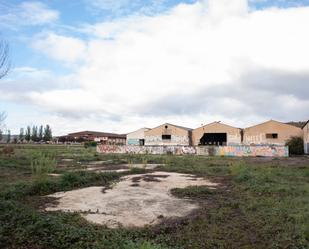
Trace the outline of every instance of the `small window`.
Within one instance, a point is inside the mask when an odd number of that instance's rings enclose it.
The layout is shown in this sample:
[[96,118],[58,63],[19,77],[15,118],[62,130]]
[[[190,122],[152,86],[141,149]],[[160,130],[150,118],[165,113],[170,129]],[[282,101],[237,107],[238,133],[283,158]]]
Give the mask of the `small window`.
[[278,134],[276,133],[269,133],[271,134],[266,134],[266,138],[269,139],[278,139]]
[[162,135],[162,140],[171,140],[171,135]]
[[165,125],[165,129],[169,128],[167,127],[169,126]]

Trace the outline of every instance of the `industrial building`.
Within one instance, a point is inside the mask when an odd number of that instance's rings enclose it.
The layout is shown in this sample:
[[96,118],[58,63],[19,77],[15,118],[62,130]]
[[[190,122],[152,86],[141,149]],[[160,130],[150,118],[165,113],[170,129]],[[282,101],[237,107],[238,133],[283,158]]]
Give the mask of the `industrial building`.
[[289,139],[294,136],[299,137],[303,137],[303,131],[302,129],[292,125],[286,124],[273,120],[268,121],[260,124],[244,129],[243,143],[248,145],[253,144],[257,145],[261,144],[265,144],[284,145],[287,141]]
[[128,133],[126,137],[126,144],[129,145],[136,145],[141,146],[145,145],[145,131],[147,131],[151,129],[149,128],[141,128],[137,130],[132,132]]
[[192,136],[192,130],[193,129],[180,126],[167,123],[166,123],[154,128],[147,131],[145,131],[145,145],[147,146],[160,145],[158,146],[171,145],[175,145],[188,146],[192,144],[191,138]]
[[304,146],[304,150],[305,154],[309,154],[309,119],[302,128],[303,132]]
[[92,131],[80,131],[82,132],[69,133],[69,134],[65,136],[59,137],[59,142],[80,142],[93,141],[98,142],[102,144],[119,145],[125,145],[126,143],[126,136],[127,135],[102,132]]
[[214,123],[207,124],[193,130],[192,133],[192,141],[194,146],[205,145],[227,145],[240,144],[242,141],[242,130],[239,128],[234,127],[224,124],[220,122],[212,122]]

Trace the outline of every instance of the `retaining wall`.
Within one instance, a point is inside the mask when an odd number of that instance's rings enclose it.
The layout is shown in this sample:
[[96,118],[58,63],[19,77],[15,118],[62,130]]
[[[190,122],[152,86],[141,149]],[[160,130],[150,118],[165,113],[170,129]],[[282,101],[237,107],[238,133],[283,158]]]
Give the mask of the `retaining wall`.
[[288,157],[289,153],[288,147],[284,146],[272,146],[268,145],[254,146],[239,145],[225,146],[199,146],[195,147],[191,146],[143,146],[121,145],[97,145],[97,153],[114,154],[177,154],[175,155],[191,154],[211,156],[220,156],[243,157],[247,156],[280,157]]

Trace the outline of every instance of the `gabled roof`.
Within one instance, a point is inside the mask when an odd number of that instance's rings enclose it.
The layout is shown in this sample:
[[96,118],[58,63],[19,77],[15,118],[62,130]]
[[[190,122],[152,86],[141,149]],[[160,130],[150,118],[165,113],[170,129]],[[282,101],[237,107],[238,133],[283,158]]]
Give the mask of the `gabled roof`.
[[151,129],[151,130],[154,129],[155,129],[161,126],[165,125],[169,125],[182,129],[189,131],[192,131],[194,129],[190,128],[181,126],[172,124],[170,123],[165,123],[163,124],[162,124]]
[[272,119],[267,121],[266,121],[259,124],[253,126],[247,127],[244,129],[254,128],[258,126],[259,126],[272,122],[282,125],[292,127],[297,129],[299,127],[297,127],[293,125],[284,123],[279,121],[273,120]]
[[220,121],[215,121],[210,123],[209,123],[201,126],[197,128],[195,129],[197,129],[208,126],[215,124],[220,124],[221,125],[230,127],[236,129],[242,129],[237,127],[236,127],[223,123]]
[[151,130],[151,128],[143,127],[141,128],[140,128],[131,132],[127,133],[127,135],[132,133],[136,133],[135,132],[145,129],[143,130]]
[[303,128],[304,126],[304,124],[305,126],[307,122],[306,121],[302,121],[294,122],[296,121],[293,121],[285,123],[299,128]]
[[309,120],[303,125],[302,129],[306,128],[305,127],[309,122]]

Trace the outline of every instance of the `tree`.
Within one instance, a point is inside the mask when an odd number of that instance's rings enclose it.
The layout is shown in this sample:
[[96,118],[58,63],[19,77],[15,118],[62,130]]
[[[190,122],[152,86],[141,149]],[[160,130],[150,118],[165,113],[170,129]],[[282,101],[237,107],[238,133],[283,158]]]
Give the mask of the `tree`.
[[2,130],[4,121],[6,118],[6,113],[4,112],[0,112],[0,134],[1,138],[0,136],[0,142],[2,140],[2,136],[3,132]]
[[0,42],[0,79],[7,75],[10,69],[9,51],[9,47],[8,43],[2,40]]
[[35,142],[39,141],[38,140],[38,130],[37,126],[33,126],[32,129],[31,140]]
[[44,130],[44,134],[43,138],[45,142],[53,140],[52,139],[52,131],[49,125],[46,125],[45,129]]
[[30,126],[27,126],[26,132],[25,135],[25,139],[28,143],[31,139],[31,130]]
[[[5,41],[1,40],[0,43],[0,79],[4,77],[8,73],[10,68],[9,53],[9,47],[7,43]],[[0,132],[1,136],[0,140],[2,140],[2,127],[3,123],[6,118],[6,113],[4,112],[0,112]]]
[[19,139],[20,142],[23,142],[25,138],[24,133],[24,128],[20,128]]
[[290,147],[289,148],[289,154],[292,155],[303,155],[304,153],[304,142],[302,137],[299,137],[295,136],[293,137],[292,137],[286,142],[286,146]]
[[38,137],[39,141],[42,141],[43,139],[43,125],[41,125],[39,129],[39,133]]
[[7,132],[7,143],[10,143],[11,139],[11,132],[9,129]]

